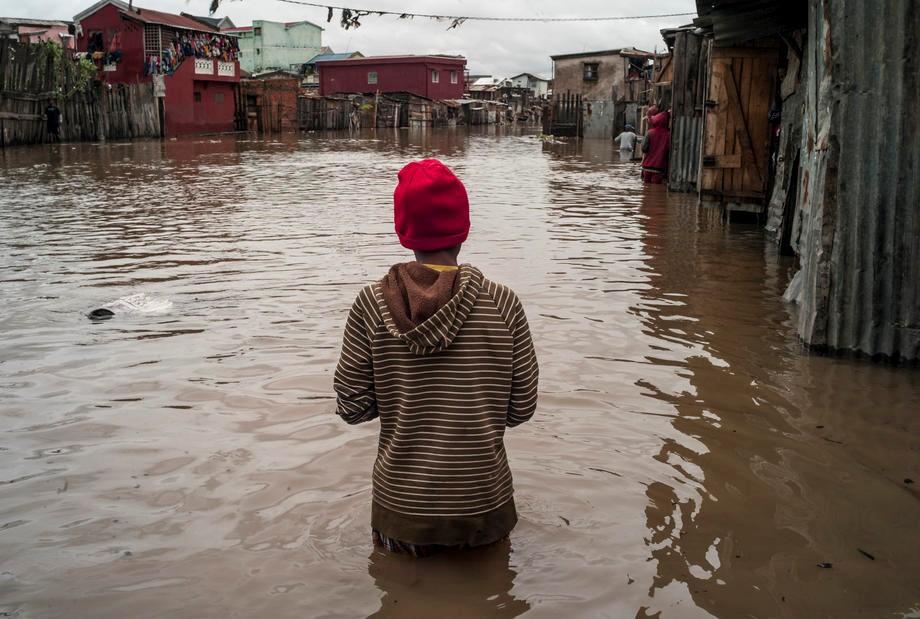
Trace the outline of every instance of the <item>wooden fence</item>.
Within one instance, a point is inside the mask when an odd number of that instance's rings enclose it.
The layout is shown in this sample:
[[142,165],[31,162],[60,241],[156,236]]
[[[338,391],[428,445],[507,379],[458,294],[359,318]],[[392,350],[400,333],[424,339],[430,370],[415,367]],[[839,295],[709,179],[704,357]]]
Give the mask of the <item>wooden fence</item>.
[[331,129],[349,129],[352,113],[355,109],[351,101],[344,99],[332,99],[321,97],[299,97],[298,102],[298,111],[300,130],[309,131]]
[[580,94],[574,94],[567,92],[558,94],[546,107],[543,116],[544,133],[557,136],[581,137],[583,128],[583,115],[582,98]]
[[108,85],[93,81],[81,85],[79,64],[55,51],[47,44],[22,44],[8,40],[0,40],[0,147],[22,144],[34,144],[48,141],[43,111],[53,99],[61,111],[60,138],[68,141],[154,137],[161,136],[159,106],[151,83]]

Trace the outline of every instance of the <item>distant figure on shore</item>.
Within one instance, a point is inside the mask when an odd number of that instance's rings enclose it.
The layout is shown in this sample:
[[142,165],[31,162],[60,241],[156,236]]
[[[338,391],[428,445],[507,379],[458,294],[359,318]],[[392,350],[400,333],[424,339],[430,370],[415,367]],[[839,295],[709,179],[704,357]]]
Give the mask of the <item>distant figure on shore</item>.
[[624,131],[613,139],[619,146],[620,161],[631,161],[634,154],[638,137],[633,126],[627,123],[624,128]]
[[153,297],[140,293],[120,298],[91,311],[86,316],[94,321],[107,320],[117,315],[157,314],[169,311],[173,306],[172,302],[166,299]]
[[376,547],[420,557],[444,550],[490,545],[506,538],[517,522],[511,475],[503,442],[505,429],[530,420],[537,404],[538,364],[522,304],[511,289],[487,279],[476,267],[456,261],[469,230],[469,204],[465,187],[452,171],[435,159],[411,162],[399,172],[394,198],[395,229],[401,245],[415,252],[416,261],[394,265],[384,278],[361,289],[347,319],[339,362],[334,377],[338,416],[351,425],[380,418],[379,449],[373,472],[372,535]]
[[643,141],[643,150],[645,154],[642,163],[642,178],[645,183],[654,184],[660,184],[666,182],[668,172],[670,137],[670,131],[669,127],[670,115],[668,111],[657,113],[649,118],[649,129]]
[[46,130],[49,142],[60,142],[60,137],[61,111],[56,105],[56,101],[52,99],[45,110],[44,115],[46,122]]

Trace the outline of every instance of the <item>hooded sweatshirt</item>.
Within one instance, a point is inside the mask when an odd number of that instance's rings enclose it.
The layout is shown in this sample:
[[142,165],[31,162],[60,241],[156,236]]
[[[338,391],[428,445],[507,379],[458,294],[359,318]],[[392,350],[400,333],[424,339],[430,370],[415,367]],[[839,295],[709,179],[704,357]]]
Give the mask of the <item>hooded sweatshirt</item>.
[[484,278],[479,270],[466,264],[449,271],[436,271],[417,262],[395,265],[383,279],[361,290],[347,318],[341,356],[334,378],[338,413],[347,423],[360,423],[379,417],[381,425],[378,452],[373,473],[372,527],[390,538],[414,544],[479,545],[495,542],[508,534],[516,523],[512,479],[503,443],[505,429],[531,419],[537,402],[538,365],[524,311],[515,294],[508,288]]

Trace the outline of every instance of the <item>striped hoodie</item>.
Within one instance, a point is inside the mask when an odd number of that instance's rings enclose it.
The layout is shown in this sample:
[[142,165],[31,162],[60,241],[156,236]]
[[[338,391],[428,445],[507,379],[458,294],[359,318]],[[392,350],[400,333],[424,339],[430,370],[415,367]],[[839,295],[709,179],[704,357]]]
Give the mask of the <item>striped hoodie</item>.
[[414,544],[477,545],[491,543],[507,535],[516,523],[511,473],[503,444],[505,429],[529,420],[536,410],[538,366],[525,314],[517,297],[509,288],[485,279],[480,271],[466,264],[452,271],[436,271],[418,263],[395,265],[384,279],[362,289],[348,315],[341,355],[334,379],[338,414],[351,425],[380,418],[379,449],[373,472],[372,527],[390,538]]

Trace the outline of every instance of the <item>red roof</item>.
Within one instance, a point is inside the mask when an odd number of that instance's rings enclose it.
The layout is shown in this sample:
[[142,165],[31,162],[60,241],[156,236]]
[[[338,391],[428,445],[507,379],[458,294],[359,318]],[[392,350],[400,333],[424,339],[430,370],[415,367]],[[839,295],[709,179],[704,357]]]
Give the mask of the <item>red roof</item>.
[[458,66],[462,66],[466,64],[466,58],[459,56],[423,55],[394,55],[392,56],[371,56],[360,58],[354,58],[339,60],[326,60],[322,62],[323,66],[344,66],[367,65],[394,64],[427,63],[454,64]]
[[126,17],[146,23],[162,25],[203,32],[218,32],[218,30],[195,20],[183,16],[147,9],[142,9],[135,6],[131,12],[122,9],[121,13]]

